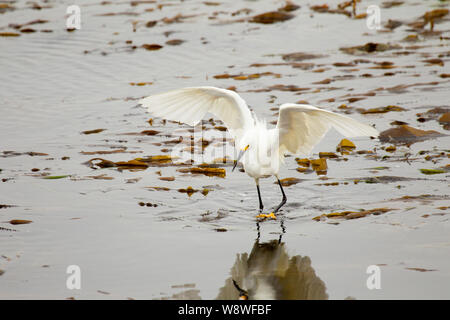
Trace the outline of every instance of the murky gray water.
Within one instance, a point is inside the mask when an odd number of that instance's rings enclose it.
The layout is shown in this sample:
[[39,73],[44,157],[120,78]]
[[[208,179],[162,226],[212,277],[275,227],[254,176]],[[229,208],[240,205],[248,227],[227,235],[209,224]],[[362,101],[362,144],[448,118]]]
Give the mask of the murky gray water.
[[[418,21],[426,11],[448,7],[448,1],[407,1],[399,6],[384,8],[381,1],[361,1],[356,10],[362,14],[370,3],[380,5],[382,26],[391,18],[404,23],[396,29],[368,30],[365,19],[352,19],[343,14],[314,12],[315,2],[295,1],[302,7],[292,12],[293,19],[273,24],[261,24],[238,20],[283,7],[283,1],[242,1],[237,2],[165,1],[95,3],[80,1],[82,29],[71,32],[65,30],[67,1],[38,2],[42,7],[39,11],[26,1],[16,1],[0,12],[0,33],[17,33],[21,36],[0,36],[0,205],[14,205],[0,210],[0,299],[32,298],[85,299],[238,298],[232,279],[250,292],[259,278],[277,298],[383,299],[450,298],[450,262],[448,178],[449,137],[439,114],[425,113],[437,107],[449,109],[449,17],[437,22],[432,33],[429,25],[415,30],[406,24]],[[226,178],[179,173],[179,166],[151,166],[144,170],[120,170],[113,168],[90,168],[85,162],[96,157],[119,162],[167,153],[174,146],[163,144],[180,125],[155,119],[150,127],[148,114],[136,106],[138,98],[170,89],[203,85],[235,88],[257,114],[270,122],[278,119],[273,108],[282,103],[303,100],[331,111],[345,112],[339,105],[348,105],[350,116],[382,131],[395,127],[389,123],[400,120],[417,129],[437,131],[444,136],[407,145],[363,138],[353,139],[357,150],[336,160],[328,159],[327,175],[300,173],[294,157],[289,157],[279,176],[299,178],[301,182],[285,188],[288,202],[277,221],[256,222],[258,199],[252,178],[226,165]],[[392,209],[387,212],[358,219],[326,218],[315,222],[314,217],[333,212],[368,210],[376,208]],[[281,196],[273,178],[261,181],[262,196],[267,210],[279,203]],[[400,46],[383,52],[348,54],[339,48],[363,45],[370,42]],[[315,148],[311,159],[318,159],[318,152],[334,152],[342,137],[333,131]],[[68,290],[66,269],[70,264],[81,267],[81,290]],[[381,266],[381,289],[368,290],[366,283],[368,265]],[[368,114],[358,113],[357,108],[371,109],[391,105],[402,107],[405,111]],[[281,55],[298,52],[324,56],[294,62]],[[235,76],[260,73],[258,78],[247,80],[213,78],[225,73]],[[262,90],[277,85],[291,85],[306,89],[294,91]],[[206,196],[199,191],[190,196],[177,190],[188,187],[211,190]],[[23,24],[38,19],[49,21],[16,29],[8,24]],[[153,52],[140,47],[144,44],[158,44],[164,47]],[[426,176],[419,169],[438,169],[444,172]],[[160,131],[157,135],[128,135],[146,130]],[[12,219],[32,220],[29,224],[10,225]],[[113,154],[83,154],[87,152],[123,150]],[[81,132],[101,128],[105,131],[86,135]],[[174,39],[185,40],[178,46],[165,43]],[[409,35],[418,35],[415,42],[402,41]],[[392,144],[397,148],[393,153],[382,149]],[[326,1],[332,10],[340,1]],[[161,181],[160,177],[175,177],[175,181]],[[145,27],[148,21],[158,21],[154,27]],[[251,12],[231,15],[247,7]],[[169,191],[154,190],[148,187],[166,187]],[[20,32],[27,27],[38,32]],[[372,155],[357,151],[372,150]],[[66,178],[43,179],[62,175]]]

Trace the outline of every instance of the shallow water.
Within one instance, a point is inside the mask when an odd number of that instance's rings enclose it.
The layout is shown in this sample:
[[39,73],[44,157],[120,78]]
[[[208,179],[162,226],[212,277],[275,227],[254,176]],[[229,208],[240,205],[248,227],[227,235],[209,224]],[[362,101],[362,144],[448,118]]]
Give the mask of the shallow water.
[[[15,9],[0,13],[0,32],[19,32],[19,37],[0,37],[0,203],[15,206],[0,209],[0,227],[16,231],[0,229],[0,295],[2,299],[31,298],[121,299],[214,298],[227,291],[232,299],[238,297],[229,283],[234,276],[241,286],[251,286],[251,280],[240,280],[236,270],[253,270],[247,278],[262,276],[276,288],[297,281],[300,294],[282,294],[275,289],[278,298],[383,299],[450,298],[450,289],[443,284],[450,280],[448,172],[425,176],[418,169],[434,169],[448,166],[450,140],[444,127],[435,118],[421,123],[416,115],[437,107],[448,108],[450,81],[440,75],[449,73],[449,17],[435,25],[435,33],[425,32],[430,26],[414,31],[405,24],[389,32],[368,30],[365,19],[352,19],[343,14],[315,13],[307,2],[296,1],[300,6],[291,20],[267,25],[234,21],[280,8],[282,1],[259,1],[205,3],[201,1],[168,1],[133,5],[126,1],[109,4],[81,2],[81,30],[66,32],[64,12],[71,1],[50,1],[39,11],[23,0],[11,4]],[[86,165],[87,160],[98,157],[113,161],[126,161],[139,157],[167,154],[160,150],[173,145],[154,145],[169,140],[179,125],[154,119],[153,126],[148,123],[150,116],[136,104],[141,97],[179,87],[200,85],[234,87],[261,119],[276,120],[272,108],[282,103],[303,100],[328,110],[343,112],[339,105],[348,104],[351,117],[374,126],[380,131],[390,129],[392,120],[404,121],[414,128],[437,131],[444,136],[408,145],[382,142],[365,138],[352,139],[358,150],[375,150],[376,157],[352,152],[345,161],[328,160],[327,175],[298,173],[294,157],[288,157],[279,176],[300,178],[302,182],[284,188],[289,200],[277,221],[256,222],[258,201],[254,183],[247,175],[226,165],[226,178],[181,174],[178,166],[149,167],[145,170],[94,169]],[[406,1],[402,6],[381,9],[382,26],[391,18],[409,23],[438,6],[448,7],[448,1]],[[369,215],[359,219],[328,218],[317,222],[311,218],[333,212],[368,210],[375,208],[396,209],[379,215]],[[400,49],[352,55],[338,49],[370,42],[398,44]],[[281,55],[295,52],[324,55],[299,62],[314,64],[295,69],[292,65],[249,66],[255,63],[285,63]],[[260,182],[266,210],[276,206],[282,197],[272,178]],[[333,131],[316,147],[310,158],[318,158],[318,152],[334,152],[343,137]],[[68,265],[81,267],[82,290],[68,290],[66,284]],[[381,290],[369,290],[366,285],[368,265],[381,266]],[[382,107],[395,104],[407,110],[380,114],[360,114],[356,109]],[[219,74],[245,75],[265,72],[279,73],[250,80],[216,79]],[[25,34],[7,25],[24,23],[38,19],[49,22],[27,26],[39,31]],[[298,92],[282,91],[254,92],[278,84],[310,89]],[[254,244],[257,238],[260,244],[282,242],[267,255]],[[206,196],[199,192],[189,196],[176,190],[189,187],[211,190]],[[124,150],[129,153],[84,155],[80,152]],[[303,272],[315,280],[313,288],[300,281]],[[385,60],[393,63],[394,69],[372,69]],[[163,49],[148,52],[141,44],[161,44]],[[160,20],[181,14],[190,17],[171,23]],[[145,130],[161,131],[155,136],[128,135]],[[283,276],[288,265],[300,270],[298,275]],[[401,41],[409,34],[417,34],[419,40],[413,43]],[[10,225],[12,219],[32,220],[30,224]],[[250,14],[230,15],[243,7],[253,10]],[[186,41],[176,46],[166,45],[166,41],[176,39]],[[427,65],[426,59],[442,59],[442,64]],[[358,12],[364,12],[369,2],[364,0],[358,6]],[[83,131],[104,128],[101,133],[85,135]],[[158,171],[164,177],[175,176],[175,181],[160,181]],[[352,66],[336,67],[335,62],[354,62]],[[132,12],[137,14],[104,16],[98,14]],[[348,103],[349,94],[365,99]],[[42,179],[46,176],[71,175],[60,179]],[[147,29],[145,22],[159,20],[155,26]],[[154,186],[171,188],[167,191],[150,190]],[[395,144],[394,153],[382,149]],[[327,1],[330,7],[336,7],[339,1]],[[314,84],[328,78],[330,84]],[[139,202],[157,204],[143,207]],[[46,153],[32,156],[26,152]],[[129,84],[151,82],[143,86]],[[135,33],[132,22],[137,21]]]

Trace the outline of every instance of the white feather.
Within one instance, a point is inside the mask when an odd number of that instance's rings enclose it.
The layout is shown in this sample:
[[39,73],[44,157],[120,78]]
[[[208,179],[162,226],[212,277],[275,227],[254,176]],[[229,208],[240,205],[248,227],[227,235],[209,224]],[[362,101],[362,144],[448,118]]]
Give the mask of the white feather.
[[309,154],[315,145],[320,141],[330,128],[335,128],[338,132],[347,137],[364,136],[372,136],[377,137],[380,133],[371,126],[361,123],[349,117],[308,105],[287,103],[280,106],[277,127],[279,131],[279,137],[280,151],[283,152],[287,151],[294,154]]
[[140,100],[139,103],[146,107],[148,112],[154,116],[185,123],[194,126],[199,123],[208,112],[213,114],[223,121],[226,126],[235,139],[239,140],[245,132],[254,126],[254,121],[251,113],[246,103],[236,92],[229,90],[212,87],[191,87],[171,91],[164,93],[153,95]]

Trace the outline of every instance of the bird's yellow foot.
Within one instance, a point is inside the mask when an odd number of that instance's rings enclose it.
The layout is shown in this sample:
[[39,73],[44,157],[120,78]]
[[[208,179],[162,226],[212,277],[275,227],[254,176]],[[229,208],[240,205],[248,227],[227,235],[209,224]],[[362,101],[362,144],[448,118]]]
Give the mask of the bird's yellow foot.
[[277,219],[275,214],[272,212],[269,214],[262,214],[262,213],[257,215],[256,218],[260,218],[265,219],[270,218],[275,220]]

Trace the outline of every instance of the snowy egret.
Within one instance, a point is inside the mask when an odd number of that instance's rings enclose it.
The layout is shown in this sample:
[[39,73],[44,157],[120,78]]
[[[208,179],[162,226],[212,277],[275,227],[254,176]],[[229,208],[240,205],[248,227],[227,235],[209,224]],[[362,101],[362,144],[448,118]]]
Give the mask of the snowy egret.
[[[184,123],[194,126],[200,122],[207,112],[211,113],[223,121],[228,130],[235,140],[235,144],[239,151],[233,170],[244,155],[243,166],[246,173],[255,180],[259,201],[260,214],[256,218],[271,218],[276,219],[276,214],[285,203],[287,199],[278,175],[279,167],[287,153],[298,154],[309,154],[330,128],[334,128],[340,133],[347,137],[362,136],[378,136],[378,131],[372,127],[345,116],[309,105],[288,103],[280,105],[278,122],[275,128],[268,129],[265,122],[260,120],[252,113],[243,99],[234,91],[208,86],[201,87],[189,87],[153,95],[142,99],[138,102],[154,116]],[[271,214],[262,214],[263,206],[258,179],[275,176],[278,182],[282,195],[282,201]]]

